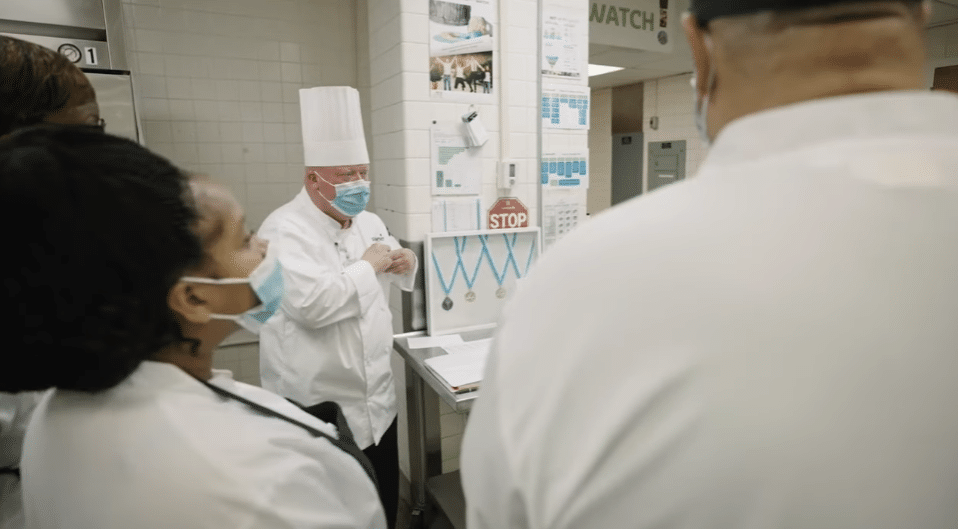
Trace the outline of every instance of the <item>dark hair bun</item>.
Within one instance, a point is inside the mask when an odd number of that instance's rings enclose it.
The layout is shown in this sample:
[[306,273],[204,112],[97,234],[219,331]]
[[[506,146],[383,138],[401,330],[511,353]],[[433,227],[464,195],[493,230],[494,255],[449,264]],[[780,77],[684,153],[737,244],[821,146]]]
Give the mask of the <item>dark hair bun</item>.
[[184,269],[199,263],[203,251],[193,229],[197,217],[185,175],[167,160],[128,140],[108,135],[89,127],[47,127],[25,129],[0,142],[0,215],[9,240],[2,264],[3,294],[11,313],[5,320],[9,328],[4,368],[0,370],[0,391],[37,390],[52,387],[95,392],[116,385],[160,348],[181,340],[180,330],[167,305],[167,294]]

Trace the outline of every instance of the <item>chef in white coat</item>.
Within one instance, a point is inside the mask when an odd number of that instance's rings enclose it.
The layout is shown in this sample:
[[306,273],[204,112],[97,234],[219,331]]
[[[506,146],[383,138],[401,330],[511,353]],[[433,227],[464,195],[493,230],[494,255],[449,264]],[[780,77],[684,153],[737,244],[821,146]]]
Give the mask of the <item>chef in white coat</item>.
[[4,298],[13,309],[7,319],[8,339],[19,355],[0,372],[0,391],[18,391],[51,388],[37,405],[26,431],[21,468],[27,529],[205,529],[209,528],[314,529],[380,529],[386,523],[369,464],[336,421],[324,422],[270,391],[233,380],[229,371],[212,369],[218,344],[241,325],[253,332],[277,310],[283,295],[281,267],[264,243],[244,229],[243,209],[222,186],[188,182],[183,172],[134,142],[85,129],[26,130],[0,142],[0,221],[24,223],[6,242],[9,258],[0,263]]
[[388,305],[391,285],[411,291],[419,262],[412,251],[401,247],[376,214],[364,210],[370,195],[368,158],[357,91],[350,87],[319,87],[300,90],[305,162],[304,187],[295,198],[269,215],[257,233],[275,248],[283,267],[287,294],[281,311],[264,326],[260,336],[262,386],[304,405],[331,400],[341,405],[357,442],[375,466],[388,521],[393,527],[398,495],[398,467],[396,390],[390,362],[392,347],[392,316]]
[[926,90],[923,37],[927,13],[919,2],[807,0],[694,0],[684,21],[695,62],[695,109],[704,139],[715,140],[695,178],[654,191],[603,214],[556,244],[527,278],[505,314],[464,437],[461,461],[469,529],[785,529],[945,529],[958,527],[958,253],[958,97]]

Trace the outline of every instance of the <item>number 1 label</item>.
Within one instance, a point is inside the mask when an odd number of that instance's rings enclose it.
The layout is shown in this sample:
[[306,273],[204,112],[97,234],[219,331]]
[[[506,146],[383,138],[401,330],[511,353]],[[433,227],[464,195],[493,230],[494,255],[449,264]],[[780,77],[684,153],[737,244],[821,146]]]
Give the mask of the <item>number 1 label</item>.
[[98,65],[98,60],[96,48],[92,47],[85,47],[85,58],[88,65],[93,66]]

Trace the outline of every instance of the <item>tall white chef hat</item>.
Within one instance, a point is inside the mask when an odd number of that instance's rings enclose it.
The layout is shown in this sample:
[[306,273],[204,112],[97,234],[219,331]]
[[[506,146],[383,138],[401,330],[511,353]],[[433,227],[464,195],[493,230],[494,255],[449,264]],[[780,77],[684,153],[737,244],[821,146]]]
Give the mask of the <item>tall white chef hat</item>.
[[358,91],[353,87],[339,86],[335,87],[316,87],[299,90],[305,167],[325,167],[368,164],[369,160],[365,139]]

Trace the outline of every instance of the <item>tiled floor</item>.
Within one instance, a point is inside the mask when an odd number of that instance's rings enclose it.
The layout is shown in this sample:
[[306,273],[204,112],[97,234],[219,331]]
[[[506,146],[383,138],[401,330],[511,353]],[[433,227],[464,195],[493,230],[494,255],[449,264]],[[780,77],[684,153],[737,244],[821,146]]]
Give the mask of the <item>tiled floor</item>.
[[[396,529],[411,529],[412,526],[411,507],[405,498],[400,498],[397,520],[397,525]],[[432,522],[429,527],[420,529],[453,529],[452,526],[444,516],[438,514]]]

